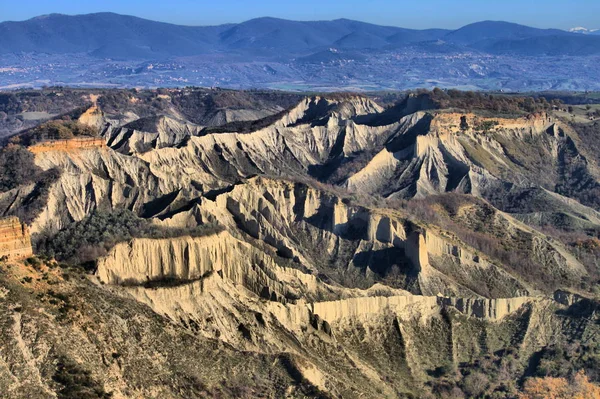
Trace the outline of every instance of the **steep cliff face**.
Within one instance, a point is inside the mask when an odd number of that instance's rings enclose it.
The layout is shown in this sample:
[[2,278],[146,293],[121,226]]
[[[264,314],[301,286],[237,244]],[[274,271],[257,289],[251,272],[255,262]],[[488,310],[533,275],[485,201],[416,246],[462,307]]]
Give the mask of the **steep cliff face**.
[[[379,109],[375,104],[365,99],[357,97],[346,101],[329,101],[322,98],[308,100],[268,127],[250,134],[222,133],[196,137],[201,127],[183,123],[167,117],[142,120],[121,127],[111,124],[103,134],[108,146],[99,139],[44,143],[30,148],[36,155],[36,163],[44,169],[57,168],[65,172],[59,183],[55,184],[52,197],[61,199],[58,203],[48,206],[47,213],[32,225],[33,231],[39,231],[48,224],[55,229],[63,225],[49,219],[80,220],[83,214],[79,210],[123,206],[139,209],[146,203],[179,190],[183,191],[179,197],[191,199],[200,193],[223,188],[232,183],[257,173],[304,175],[311,166],[328,160],[333,147],[342,143],[345,136],[345,115],[370,112]],[[367,147],[375,140],[385,140],[385,133],[381,138],[374,137],[356,143],[356,138],[346,140],[349,151]],[[322,113],[327,125],[310,127],[309,123]],[[369,137],[369,132],[361,132],[360,137]],[[72,193],[89,194],[83,197]],[[129,155],[120,155],[117,151]]]
[[319,295],[317,281],[314,276],[302,273],[295,269],[282,267],[276,264],[273,258],[246,243],[236,239],[226,232],[203,237],[184,237],[173,239],[136,239],[128,243],[117,244],[109,255],[98,262],[97,274],[101,281],[110,284],[138,285],[151,284],[167,284],[171,281],[200,281],[205,277],[216,273],[235,284],[242,286],[256,295],[262,296],[268,299],[282,302],[293,301],[301,297],[314,297]]
[[[166,148],[144,154],[142,158],[153,166],[153,170],[161,178],[187,183],[201,184],[208,189],[223,187],[220,181],[231,182],[259,173],[274,175],[305,175],[309,173],[317,173],[318,169],[333,159],[350,155],[356,152],[364,151],[375,145],[382,145],[393,132],[393,130],[378,128],[371,129],[357,125],[351,119],[347,119],[342,115],[348,112],[346,108],[357,109],[361,112],[367,112],[361,101],[351,101],[338,103],[325,101],[324,99],[313,99],[306,104],[302,104],[271,125],[251,133],[225,133],[211,134],[201,137],[192,137],[182,148]],[[402,125],[405,129],[409,122]]]
[[[180,190],[179,199],[191,199],[199,194],[219,190],[256,174],[275,176],[310,176],[340,185],[353,191],[387,197],[411,198],[450,191],[469,193],[487,198],[503,208],[502,196],[517,195],[528,187],[537,186],[553,191],[560,182],[561,193],[571,195],[565,183],[565,162],[579,162],[591,184],[598,180],[595,171],[587,166],[583,157],[577,158],[577,150],[569,136],[569,129],[546,114],[512,119],[486,118],[471,114],[417,112],[401,118],[389,119],[383,125],[372,122],[383,112],[377,105],[362,97],[331,99],[316,97],[305,100],[270,124],[249,133],[211,133],[198,137],[201,127],[167,117],[146,118],[124,125],[112,125],[104,131],[104,137],[110,148],[129,156],[120,157],[105,149],[97,142],[89,143],[96,151],[89,153],[62,151],[63,155],[49,155],[52,145],[33,148],[34,153],[39,151],[37,163],[44,168],[57,167],[75,171],[86,179],[63,179],[60,185],[71,185],[75,191],[85,191],[91,180],[115,180],[118,187],[116,196],[106,195],[110,191],[97,189],[91,200],[98,206],[123,204],[139,210],[142,204]],[[119,191],[135,192],[135,202],[123,200]],[[70,213],[69,208],[82,208],[82,204],[69,204],[61,213]],[[146,191],[158,187],[153,197],[136,193]],[[126,165],[137,164],[141,170],[132,170]],[[548,172],[542,176],[537,172],[541,166]],[[535,212],[543,212],[543,208],[536,208]]]
[[10,260],[28,257],[32,255],[32,249],[29,230],[27,226],[19,221],[19,219],[15,217],[9,217],[7,218],[0,218],[0,258],[5,257]]
[[178,189],[174,187],[164,186],[152,173],[148,165],[140,159],[119,154],[103,144],[102,147],[80,149],[76,152],[60,151],[47,151],[36,154],[36,164],[45,169],[58,168],[61,172],[60,178],[50,189],[49,201],[40,215],[31,226],[32,232],[39,232],[46,228],[55,231],[73,221],[80,220],[95,209],[112,209],[116,207],[123,207],[140,211],[145,203]]
[[[472,114],[438,113],[432,117],[428,127],[412,137],[405,136],[390,143],[360,171],[348,179],[347,186],[355,190],[363,190],[384,195],[405,197],[422,196],[449,191],[457,191],[482,196],[504,183],[521,184],[526,181],[544,186],[551,186],[557,179],[560,148],[567,145],[563,128],[559,123],[546,114],[512,119],[486,118]],[[545,176],[539,176],[537,166],[544,161],[551,172]],[[396,176],[403,176],[399,182],[390,184]]]
[[104,129],[103,135],[107,141],[107,145],[116,151],[126,154],[142,153],[155,149],[166,147],[179,146],[188,138],[199,134],[203,127],[184,121],[180,121],[167,116],[157,116],[139,119],[122,126],[109,126]]
[[[295,260],[300,264],[343,285],[366,288],[377,282],[427,295],[445,294],[450,295],[519,296],[532,292],[531,288],[497,262],[469,247],[448,232],[441,231],[433,226],[427,227],[410,222],[407,215],[399,211],[375,209],[357,206],[330,193],[312,188],[303,184],[257,177],[232,187],[230,191],[217,195],[214,201],[206,200],[181,214],[159,216],[162,225],[176,227],[189,227],[190,220],[217,221],[242,238],[259,240],[274,248],[279,255]],[[579,263],[571,258],[562,256],[563,250],[557,243],[555,248],[547,246],[548,266],[557,265],[575,275],[585,273]],[[523,226],[514,229],[538,237]]]

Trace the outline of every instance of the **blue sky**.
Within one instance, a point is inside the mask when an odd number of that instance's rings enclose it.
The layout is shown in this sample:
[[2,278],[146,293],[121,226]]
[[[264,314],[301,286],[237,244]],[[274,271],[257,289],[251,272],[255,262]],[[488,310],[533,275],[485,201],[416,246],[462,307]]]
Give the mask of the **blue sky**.
[[472,22],[484,20],[504,20],[544,28],[554,27],[563,29],[579,26],[591,28],[600,28],[600,0],[413,0],[409,1],[403,0],[0,0],[0,21],[11,20],[23,20],[39,15],[53,13],[76,14],[105,11],[133,15],[154,20],[190,25],[208,25],[242,21],[261,16],[268,16],[299,20],[316,20],[346,18],[381,24],[414,28],[456,28]]

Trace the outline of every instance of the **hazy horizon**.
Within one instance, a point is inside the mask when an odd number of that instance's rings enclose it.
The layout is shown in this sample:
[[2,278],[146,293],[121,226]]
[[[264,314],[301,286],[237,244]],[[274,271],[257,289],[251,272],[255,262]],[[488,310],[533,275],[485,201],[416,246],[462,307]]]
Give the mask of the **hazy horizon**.
[[495,4],[473,0],[458,0],[454,1],[436,0],[418,3],[400,1],[378,0],[367,2],[334,0],[326,3],[310,0],[304,1],[301,8],[292,4],[269,0],[247,3],[236,0],[223,0],[212,4],[187,0],[172,1],[166,4],[157,0],[134,0],[124,1],[82,2],[71,0],[59,0],[51,2],[40,0],[23,0],[17,4],[2,0],[0,4],[0,22],[26,20],[48,14],[76,15],[103,12],[110,12],[179,25],[202,26],[241,22],[260,17],[269,17],[300,21],[331,20],[344,18],[381,25],[418,29],[436,28],[456,29],[471,23],[487,20],[510,22],[540,28],[555,28],[567,30],[576,27],[592,29],[600,28],[600,23],[596,17],[600,11],[600,2],[581,0],[566,2],[558,0],[547,0],[541,8],[538,2],[523,2],[512,0]]

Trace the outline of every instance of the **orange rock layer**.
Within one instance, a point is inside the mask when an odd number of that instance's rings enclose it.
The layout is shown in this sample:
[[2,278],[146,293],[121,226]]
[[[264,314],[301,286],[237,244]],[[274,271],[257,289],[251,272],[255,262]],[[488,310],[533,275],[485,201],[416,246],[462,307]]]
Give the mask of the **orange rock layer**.
[[25,258],[33,255],[29,231],[26,225],[20,221],[17,217],[0,218],[0,258],[5,256],[11,259]]
[[87,137],[83,138],[76,138],[65,140],[54,140],[36,144],[29,147],[28,149],[35,154],[51,151],[62,151],[69,152],[84,149],[105,147],[106,145],[104,139],[95,137]]

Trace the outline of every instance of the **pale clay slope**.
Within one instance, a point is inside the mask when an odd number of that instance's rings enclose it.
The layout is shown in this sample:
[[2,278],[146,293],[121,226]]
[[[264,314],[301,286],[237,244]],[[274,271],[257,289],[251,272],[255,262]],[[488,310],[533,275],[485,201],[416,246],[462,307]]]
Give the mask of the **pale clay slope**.
[[[348,179],[348,185],[368,192],[385,181],[395,181],[390,176],[398,173],[399,164],[404,166],[400,179],[408,189],[416,185],[416,195],[444,191],[447,187],[447,153],[456,161],[468,166],[469,171],[457,186],[465,185],[465,191],[477,192],[476,181],[483,185],[497,178],[472,163],[457,139],[460,114],[441,115],[431,120],[425,112],[412,114],[391,125],[380,127],[359,126],[347,117],[381,111],[379,107],[365,99],[359,98],[340,103],[330,102],[322,98],[306,99],[273,126],[248,134],[224,133],[191,138],[182,148],[163,148],[135,156],[120,155],[107,147],[76,152],[52,151],[37,153],[36,162],[45,169],[57,166],[64,171],[60,181],[52,187],[49,204],[33,225],[32,230],[36,233],[47,227],[58,229],[73,220],[79,220],[97,206],[110,207],[126,206],[136,210],[156,197],[156,191],[163,194],[176,193],[176,200],[181,203],[200,195],[200,191],[224,187],[229,181],[256,173],[279,174],[300,174],[311,166],[325,163],[342,139],[341,154],[345,156],[380,146],[405,141],[408,145],[393,154],[385,148],[363,169]],[[260,238],[269,244],[299,257],[303,264],[311,265],[295,248],[302,247],[289,242],[289,228],[283,224],[264,223],[255,211],[272,207],[267,199],[236,198],[238,210],[222,203],[213,212],[213,220],[224,221],[223,208],[241,220],[252,219],[243,227],[247,229],[267,229]],[[552,123],[545,115],[535,119],[499,120],[507,134],[514,135],[547,134]],[[484,262],[475,261],[478,257],[466,250],[448,249],[437,243],[436,233],[430,231],[424,236],[432,256],[458,255],[461,264],[484,269],[490,267]],[[582,266],[552,242],[551,260],[560,269],[581,273]],[[462,132],[461,138],[477,141],[501,162],[499,145],[493,140],[472,132]],[[434,283],[441,277],[434,271],[420,265],[420,278],[430,277],[429,289],[422,290],[435,295],[445,285],[457,286],[449,281]],[[290,209],[294,205],[287,194],[274,202],[279,205],[270,211],[270,215],[283,215],[288,222],[296,217]],[[294,125],[307,116],[314,118],[325,117],[325,126]],[[335,225],[344,225],[349,217],[342,212],[334,212]],[[327,250],[334,251],[337,238],[334,234],[319,240],[330,243]],[[316,212],[316,206],[308,200],[303,218],[311,218],[311,206]],[[424,121],[429,122],[430,132],[415,131]],[[215,207],[205,200],[201,213]],[[413,145],[403,137],[414,137]],[[367,236],[366,241],[373,241],[373,236]]]
[[[319,273],[315,258],[303,251],[303,247],[320,244],[320,256],[334,256],[349,226],[353,226],[354,231],[368,249],[400,248],[417,277],[416,286],[419,292],[430,295],[441,293],[456,295],[467,293],[475,296],[480,283],[476,275],[494,272],[496,286],[506,285],[505,296],[515,296],[532,290],[491,262],[464,245],[442,236],[446,233],[433,230],[407,231],[404,220],[397,215],[353,207],[314,189],[309,189],[301,195],[296,193],[301,185],[255,177],[247,184],[237,186],[230,192],[219,195],[215,201],[205,201],[200,205],[163,220],[161,224],[172,227],[192,227],[192,220],[218,221],[238,237],[247,240],[258,240],[252,245],[242,242],[225,232],[209,239],[174,239],[160,240],[138,239],[129,244],[119,244],[110,255],[99,263],[98,273],[105,282],[116,283],[127,281],[141,283],[167,277],[197,279],[211,271],[221,271],[225,276],[259,295],[264,293],[279,300],[285,297],[316,298],[357,295],[353,292],[344,294],[322,284],[318,290],[315,277],[295,269],[281,269],[262,251],[278,252],[297,259],[300,264],[313,274]],[[546,264],[554,263],[569,273],[582,273],[581,266],[555,243],[555,247],[545,247],[547,255]],[[440,273],[430,262],[431,258],[435,265],[450,261],[460,266],[467,277],[462,284],[453,283],[453,276]],[[273,275],[286,282],[282,285],[269,279],[267,275],[250,280],[252,274],[261,273],[265,268],[280,270]],[[321,221],[329,220],[330,224],[311,229],[310,219],[318,214]],[[351,257],[347,266],[348,272],[356,272],[362,265],[355,265]],[[304,228],[307,232],[303,246],[296,242]],[[244,271],[249,261],[257,266],[251,274]],[[368,263],[363,273],[367,276],[375,273]],[[261,242],[269,245],[262,250],[257,249]],[[224,267],[222,259],[230,259]],[[283,278],[292,272],[293,278]],[[516,228],[521,223],[514,221]],[[289,292],[292,287],[299,290]]]
[[[326,159],[340,132],[340,126],[330,129],[322,127],[307,130],[304,124],[296,128],[290,128],[292,135],[282,135],[277,128],[272,127],[250,134],[215,134],[202,137],[192,137],[182,149],[166,148],[127,158],[109,150],[94,150],[72,153],[53,151],[38,153],[36,163],[44,169],[58,167],[65,170],[60,183],[55,185],[51,197],[67,199],[66,208],[53,210],[50,206],[48,212],[37,220],[32,227],[34,232],[40,231],[48,223],[52,229],[64,226],[55,220],[80,220],[84,214],[81,210],[89,209],[88,201],[111,206],[128,206],[138,210],[143,202],[149,201],[148,192],[167,194],[180,189],[189,192],[188,199],[199,195],[193,187],[202,187],[206,190],[220,188],[242,177],[258,173],[297,173],[305,170],[311,165]],[[317,107],[308,100],[305,104],[301,104],[288,115],[285,124],[295,124],[309,107]],[[349,111],[342,107],[341,113],[355,112],[359,114],[379,109],[374,103],[368,103],[363,107],[360,102]],[[370,138],[361,142],[353,139],[347,151],[353,151],[375,144]],[[366,132],[358,132],[349,136],[364,137]],[[134,131],[133,137],[140,135]],[[93,195],[82,196],[86,192]],[[307,138],[299,140],[307,134]]]
[[[455,189],[476,194],[500,182],[499,177],[472,162],[458,138],[457,127],[449,122],[442,125],[434,119],[432,124],[434,128],[425,135],[420,130],[430,117],[423,113],[412,114],[390,125],[373,127],[358,124],[347,118],[348,108],[358,115],[378,110],[377,106],[365,100],[349,101],[350,105],[322,104],[325,100],[316,98],[306,100],[273,125],[249,134],[225,133],[190,138],[181,148],[168,147],[137,154],[132,158],[142,160],[139,166],[133,166],[129,160],[123,165],[91,152],[83,152],[74,159],[70,155],[38,154],[37,163],[44,168],[72,163],[76,173],[96,175],[103,179],[110,178],[116,191],[132,191],[148,185],[150,190],[157,185],[163,195],[180,189],[189,192],[189,199],[197,195],[194,188],[206,191],[217,189],[254,174],[285,175],[304,175],[313,167],[326,164],[332,157],[345,157],[349,159],[355,154],[385,146],[402,146],[398,151],[392,152],[385,148],[357,173],[347,176],[345,185],[351,189],[369,193],[407,197],[418,196]],[[460,134],[461,140],[469,140],[487,151],[490,157],[499,165],[510,163],[497,142],[482,135],[467,132]],[[541,118],[533,121],[519,120],[506,122],[508,130],[501,130],[510,135],[542,134],[551,123]],[[95,197],[97,202],[104,200],[114,206],[121,204],[132,205],[126,194],[107,197],[108,191],[100,189]],[[318,115],[325,111],[324,126],[295,125],[305,115]],[[42,218],[33,225],[34,232],[40,230],[46,222]],[[449,182],[450,172],[463,178]],[[85,208],[84,204],[73,204],[67,208],[78,209]],[[71,218],[78,221],[80,214],[73,214]],[[148,201],[143,195],[135,201]],[[134,132],[132,137],[148,135]],[[64,181],[63,186],[70,186],[73,182]],[[119,143],[124,140],[112,140],[111,144]],[[185,127],[179,126],[179,131],[186,131]],[[136,202],[134,210],[141,206]]]
[[[482,189],[499,180],[499,176],[495,176],[472,160],[464,143],[484,151],[489,158],[489,162],[511,169],[513,163],[507,158],[504,148],[492,136],[474,132],[473,130],[461,131],[460,126],[462,114],[442,114],[433,118],[427,134],[416,136],[414,141],[395,151],[384,149],[363,169],[347,180],[347,187],[354,190],[365,190],[371,193],[388,193],[386,187],[393,176],[401,176],[401,179],[414,183],[407,189],[407,193],[421,197],[458,188],[461,192],[468,192],[480,196]],[[512,140],[520,140],[537,135],[547,134],[549,129],[554,130],[555,122],[548,116],[542,115],[532,120],[491,118],[501,126],[500,134],[504,135]],[[471,126],[475,126],[477,116],[467,114],[467,123]],[[453,176],[454,181],[450,183],[449,176],[462,173],[460,181]],[[451,173],[450,168],[455,170]]]
[[180,121],[167,116],[163,116],[146,122],[152,126],[147,126],[151,131],[138,130],[128,125],[114,127],[109,125],[104,128],[102,135],[106,140],[109,147],[119,152],[130,155],[145,152],[154,149],[180,145],[187,137],[198,135],[203,127],[184,121]]

